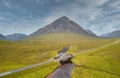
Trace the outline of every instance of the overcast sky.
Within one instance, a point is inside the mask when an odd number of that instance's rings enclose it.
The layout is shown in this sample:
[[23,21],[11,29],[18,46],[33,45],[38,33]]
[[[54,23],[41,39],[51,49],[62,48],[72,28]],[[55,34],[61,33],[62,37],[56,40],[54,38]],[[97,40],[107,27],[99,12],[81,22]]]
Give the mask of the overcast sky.
[[66,16],[72,20],[76,22],[81,26],[86,29],[90,29],[91,30],[98,35],[100,35],[104,33],[111,32],[115,30],[120,30],[120,0],[0,0],[0,33],[4,34],[5,35],[15,33],[20,33],[29,34],[35,31],[39,28],[43,27],[58,18],[62,16]]

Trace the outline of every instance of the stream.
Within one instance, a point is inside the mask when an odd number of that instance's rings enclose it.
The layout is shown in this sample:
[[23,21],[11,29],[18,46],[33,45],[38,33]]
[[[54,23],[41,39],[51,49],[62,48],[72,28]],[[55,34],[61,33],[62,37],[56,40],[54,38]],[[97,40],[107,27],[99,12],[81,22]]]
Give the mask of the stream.
[[57,67],[54,71],[44,78],[72,78],[72,74],[71,76],[74,65],[72,62],[73,61],[68,60],[70,61],[64,62],[66,63],[61,63],[61,65]]

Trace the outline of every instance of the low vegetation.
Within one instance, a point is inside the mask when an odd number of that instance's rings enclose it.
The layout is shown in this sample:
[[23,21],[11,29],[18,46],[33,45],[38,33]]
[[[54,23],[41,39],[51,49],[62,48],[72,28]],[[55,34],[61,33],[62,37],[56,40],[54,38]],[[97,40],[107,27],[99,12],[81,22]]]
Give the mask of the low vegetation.
[[[53,58],[61,48],[68,45],[72,45],[73,46],[68,53],[75,53],[93,48],[101,46],[107,44],[111,43],[117,40],[118,39],[104,39],[98,38],[84,37],[72,34],[59,34],[59,37],[58,34],[50,34],[48,35],[43,35],[39,37],[27,39],[25,40],[15,42],[1,41],[0,42],[0,73],[7,71],[13,70],[17,68],[25,67],[25,66],[41,62],[48,60],[51,58]],[[119,64],[120,58],[120,43],[108,47],[103,48],[105,49],[98,50],[91,52],[79,55],[75,57],[72,61],[74,62],[75,66],[72,74],[73,76],[73,78],[107,78],[119,78],[120,76],[119,71],[120,73],[119,65],[120,67],[120,62]],[[27,70],[16,73],[2,77],[0,78],[43,78],[55,69],[59,64],[60,63],[53,63],[55,62],[40,66]]]

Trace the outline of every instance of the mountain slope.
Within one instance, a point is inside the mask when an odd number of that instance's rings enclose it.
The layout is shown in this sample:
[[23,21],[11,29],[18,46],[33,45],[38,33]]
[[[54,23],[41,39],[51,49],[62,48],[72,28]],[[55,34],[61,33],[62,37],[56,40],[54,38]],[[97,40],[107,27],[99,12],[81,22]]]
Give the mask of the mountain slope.
[[72,21],[68,18],[64,16],[56,20],[50,24],[44,27],[39,29],[35,32],[29,35],[32,36],[39,36],[43,34],[59,33],[72,33],[82,35],[91,36],[95,37],[97,35],[93,35],[92,33],[92,35],[85,30],[79,25],[73,21]]
[[94,36],[98,36],[96,34],[91,31],[91,30],[88,29],[85,31]]
[[0,34],[0,40],[7,40],[7,39],[4,35]]
[[107,33],[100,36],[104,37],[108,37],[113,38],[120,37],[120,30],[115,30],[117,31],[114,31],[110,33]]
[[14,33],[16,34],[11,34],[6,36],[8,40],[19,40],[23,39],[27,37],[28,36],[24,34]]

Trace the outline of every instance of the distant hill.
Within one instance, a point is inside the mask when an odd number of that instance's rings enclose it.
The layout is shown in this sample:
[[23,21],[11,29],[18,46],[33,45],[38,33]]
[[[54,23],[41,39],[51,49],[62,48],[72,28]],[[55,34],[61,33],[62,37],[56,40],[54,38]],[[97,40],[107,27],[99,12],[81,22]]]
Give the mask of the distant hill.
[[11,34],[6,36],[7,39],[10,40],[19,40],[23,39],[27,37],[28,36],[24,34],[14,33],[16,34]]
[[43,34],[59,33],[72,33],[86,36],[96,37],[96,35],[92,32],[84,29],[79,25],[65,16],[64,16],[60,18],[59,18],[50,24],[44,27],[39,29],[33,33],[29,35],[33,37],[34,36],[39,36]]
[[100,36],[104,37],[115,38],[120,37],[120,30],[115,30],[117,31],[114,31],[110,33],[107,33]]
[[4,35],[0,34],[0,40],[7,40],[7,39]]

